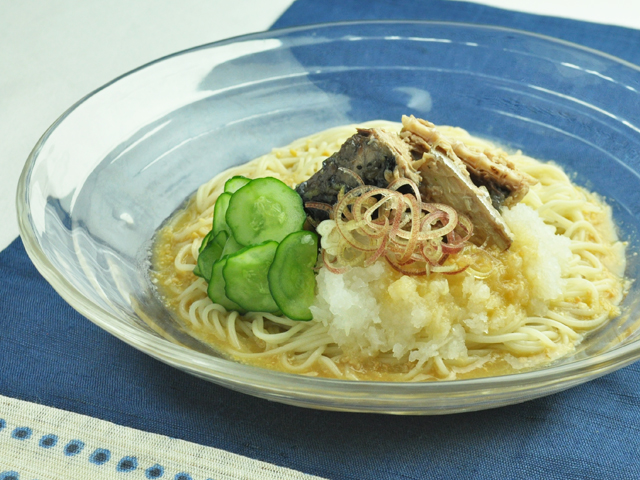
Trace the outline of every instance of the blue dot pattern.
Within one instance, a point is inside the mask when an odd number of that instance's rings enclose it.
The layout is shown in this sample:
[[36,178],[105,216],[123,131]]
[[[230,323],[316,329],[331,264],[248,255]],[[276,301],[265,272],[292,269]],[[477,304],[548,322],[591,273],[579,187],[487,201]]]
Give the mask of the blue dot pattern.
[[65,446],[64,450],[64,454],[68,456],[73,456],[77,455],[81,452],[84,447],[84,442],[83,442],[79,440],[72,440]]
[[136,457],[130,456],[126,456],[121,459],[116,469],[119,472],[127,472],[135,470],[138,466],[138,461]]
[[13,439],[20,440],[26,440],[30,438],[32,434],[32,430],[30,428],[26,427],[18,427],[13,430],[13,431],[11,435]]
[[58,438],[55,434],[50,434],[42,436],[39,442],[39,446],[43,448],[51,448],[55,446],[57,444]]
[[99,448],[94,451],[89,457],[89,461],[97,465],[101,465],[109,461],[111,456],[111,452],[107,449]]
[[154,479],[162,477],[164,474],[164,469],[161,465],[157,464],[156,464],[151,467],[148,468],[145,472],[145,476],[149,479]]
[[[111,454],[110,450],[103,448],[97,448],[89,456],[88,460],[95,465],[99,466],[109,462],[111,458]],[[116,468],[117,471],[123,473],[134,471],[138,468],[138,459],[134,456],[126,456],[120,459]],[[85,446],[84,441],[75,439],[68,442],[63,450],[64,455],[69,456],[75,456],[81,453]],[[27,427],[17,427],[11,432],[11,437],[17,440],[22,441],[30,439],[33,434],[32,430]],[[49,449],[55,447],[59,439],[57,435],[53,434],[46,434],[40,438],[38,444],[40,448]],[[145,476],[149,479],[155,479],[163,477],[165,472],[163,466],[156,464],[145,469]],[[0,480],[20,480],[19,472],[13,471],[5,471],[0,473]],[[194,480],[187,472],[180,472],[175,475],[173,480]],[[5,419],[0,419],[0,431],[7,427]]]

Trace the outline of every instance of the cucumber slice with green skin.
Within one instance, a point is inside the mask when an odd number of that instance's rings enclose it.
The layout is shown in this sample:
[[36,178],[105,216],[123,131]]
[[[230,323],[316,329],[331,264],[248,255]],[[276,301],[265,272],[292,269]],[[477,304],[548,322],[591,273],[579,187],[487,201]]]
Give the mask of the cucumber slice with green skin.
[[201,244],[199,248],[199,253],[203,251],[204,249],[213,238],[214,237],[213,232],[213,230],[211,230],[203,239]]
[[[201,253],[206,247],[213,237],[212,231],[210,231],[203,239],[201,244],[199,248],[199,253]],[[202,275],[198,265],[196,264],[195,269],[194,267],[193,273],[194,275],[202,277],[204,275]]]
[[253,179],[234,193],[230,200],[226,214],[226,221],[235,240],[244,246],[255,245],[269,240],[279,242],[289,234],[302,229],[306,216],[301,197],[295,191],[279,180],[272,177]]
[[233,193],[251,181],[251,180],[243,176],[235,176],[226,181],[224,188],[224,192],[229,193]]
[[219,232],[224,231],[231,233],[226,221],[226,214],[232,194],[228,193],[223,193],[217,198],[214,208],[213,225],[212,232],[213,230],[213,235],[217,235]]
[[228,298],[248,311],[275,313],[279,310],[277,305],[270,293],[268,278],[268,272],[279,244],[274,241],[267,241],[258,245],[247,247],[228,257],[223,270],[223,275],[225,283],[225,293]]
[[210,281],[212,269],[215,262],[221,258],[223,250],[229,236],[227,232],[222,231],[214,237],[200,253],[197,260],[197,268],[198,272],[196,273],[194,268],[194,274],[202,277],[209,282]]
[[292,320],[310,321],[313,317],[309,308],[314,303],[316,283],[314,269],[317,260],[318,250],[318,236],[314,233],[307,231],[299,231],[290,234],[279,244],[268,275],[270,291],[276,303],[284,314]]
[[232,254],[235,253],[240,250],[244,247],[237,242],[232,235],[229,235],[229,236],[224,246],[221,257],[224,257]]
[[226,296],[225,289],[225,281],[223,275],[223,270],[226,265],[227,257],[223,257],[213,264],[211,278],[209,282],[207,293],[212,302],[222,305],[228,312],[234,310],[245,314],[245,310],[241,308],[238,304],[232,301]]
[[[213,234],[211,230],[205,236],[202,241],[198,251],[199,251],[199,255],[204,250],[213,238]],[[197,276],[202,277],[204,277],[203,276],[198,265],[196,260],[196,265],[193,270],[192,273]]]

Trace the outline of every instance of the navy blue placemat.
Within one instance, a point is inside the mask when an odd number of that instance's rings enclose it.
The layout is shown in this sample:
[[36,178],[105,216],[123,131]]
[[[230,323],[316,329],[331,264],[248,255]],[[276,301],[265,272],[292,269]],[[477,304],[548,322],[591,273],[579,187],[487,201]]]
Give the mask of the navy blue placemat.
[[372,1],[360,0],[298,0],[274,23],[273,28],[278,28],[324,22],[364,20],[420,20],[458,22],[500,26],[523,30],[554,37],[606,52],[636,64],[640,64],[640,30],[591,23],[560,18],[528,14],[505,10],[472,3],[447,0],[379,0]]
[[[277,404],[236,393],[182,373],[148,357],[99,329],[68,306],[34,269],[19,239],[0,254],[0,394],[85,414],[135,428],[187,440],[333,479],[513,478],[588,479],[640,478],[640,365],[634,365],[571,390],[520,405],[480,412],[440,417],[401,417],[314,411]],[[594,47],[640,63],[640,31],[516,13],[462,2],[404,0],[371,2],[336,0],[323,1],[299,0],[275,23],[278,27],[324,21],[382,18],[403,18],[462,21],[509,26],[560,37]]]

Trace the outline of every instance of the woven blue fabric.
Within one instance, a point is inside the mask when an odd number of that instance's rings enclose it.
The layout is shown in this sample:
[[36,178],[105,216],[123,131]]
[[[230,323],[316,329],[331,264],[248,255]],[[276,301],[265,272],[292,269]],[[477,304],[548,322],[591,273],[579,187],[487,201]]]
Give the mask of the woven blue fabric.
[[614,55],[633,63],[640,64],[640,30],[596,24],[560,18],[527,14],[499,9],[471,3],[445,0],[325,0],[321,1],[307,0],[298,0],[274,23],[273,28],[278,28],[315,23],[360,20],[420,20],[458,22],[501,26],[533,32],[558,38],[576,43]]
[[[593,479],[640,478],[640,365],[634,365],[565,392],[522,404],[488,411],[439,417],[407,417],[321,412],[276,404],[237,393],[182,373],[148,357],[99,329],[68,306],[36,271],[27,256],[19,239],[0,254],[0,394],[85,414],[135,428],[187,440],[333,479],[408,479],[441,478],[490,479],[498,478]],[[320,21],[384,18],[403,18],[461,21],[508,26],[564,38],[640,63],[640,31],[516,13],[462,2],[414,1],[298,0],[274,26],[281,27]]]

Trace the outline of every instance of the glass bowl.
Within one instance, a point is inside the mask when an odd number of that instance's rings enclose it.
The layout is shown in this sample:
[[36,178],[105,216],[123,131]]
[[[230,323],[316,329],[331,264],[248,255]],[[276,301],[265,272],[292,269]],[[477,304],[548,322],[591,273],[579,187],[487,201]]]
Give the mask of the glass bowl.
[[640,266],[637,255],[640,202],[640,68],[611,56],[559,40],[510,29],[463,24],[422,22],[361,22],[318,25],[259,33],[198,47],[160,59],[120,77],[76,103],[49,128],[32,151],[20,179],[17,196],[19,223],[25,248],[38,269],[67,302],[94,323],[138,349],[174,367],[241,392],[284,403],[323,409],[404,414],[439,414],[483,409],[520,402],[563,390],[625,366],[640,357],[639,314],[640,285],[635,281],[624,302],[624,314],[588,337],[573,354],[539,370],[489,378],[423,383],[357,382],[305,377],[262,369],[226,360],[206,345],[186,334],[159,301],[150,282],[148,254],[153,233],[199,186],[220,171],[245,162],[293,140],[333,126],[375,119],[399,120],[402,114],[413,114],[439,124],[455,125],[540,159],[556,161],[572,173],[574,181],[604,195],[611,204],[622,237],[629,241],[627,276],[637,280]]

